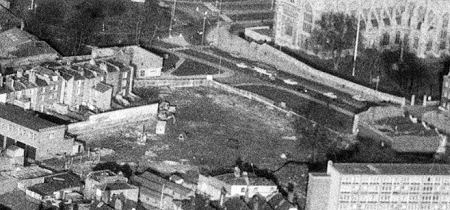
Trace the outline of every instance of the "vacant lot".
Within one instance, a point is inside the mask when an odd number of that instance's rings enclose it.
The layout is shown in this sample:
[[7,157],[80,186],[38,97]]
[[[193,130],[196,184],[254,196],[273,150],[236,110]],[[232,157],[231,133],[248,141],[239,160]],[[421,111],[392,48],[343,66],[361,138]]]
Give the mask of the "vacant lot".
[[[166,99],[172,104],[177,106],[176,122],[169,121],[165,135],[151,137],[146,145],[138,145],[135,141],[135,131],[142,130],[143,126],[153,130],[155,126],[150,123],[128,125],[121,128],[107,130],[84,138],[90,147],[103,147],[113,149],[116,153],[104,159],[114,161],[130,161],[169,160],[178,161],[186,158],[191,164],[207,166],[211,168],[231,167],[240,156],[245,162],[251,162],[260,168],[276,169],[286,161],[279,156],[284,153],[290,160],[306,161],[311,153],[311,148],[304,138],[300,137],[296,140],[287,140],[282,138],[295,136],[295,130],[293,126],[294,119],[274,110],[270,110],[260,104],[220,90],[207,88],[187,88],[185,89],[175,89]],[[156,89],[141,89],[136,93],[154,98],[160,90]],[[152,158],[144,155],[149,149],[158,156]],[[184,141],[177,139],[180,134],[186,135]],[[305,126],[309,122],[304,122]]]
[[210,66],[200,63],[187,59],[180,65],[178,69],[173,72],[172,74],[178,76],[186,76],[199,75],[203,75],[207,74],[209,75],[218,74],[219,70]]

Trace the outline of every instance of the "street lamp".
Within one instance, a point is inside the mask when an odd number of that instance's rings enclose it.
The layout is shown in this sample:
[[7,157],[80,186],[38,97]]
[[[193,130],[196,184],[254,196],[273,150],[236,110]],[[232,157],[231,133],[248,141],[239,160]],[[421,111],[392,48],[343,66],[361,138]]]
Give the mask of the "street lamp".
[[177,0],[174,0],[173,8],[172,9],[170,22],[169,29],[169,37],[172,37],[172,32],[171,34],[172,30],[172,24],[175,14],[176,8],[176,4]]
[[204,42],[205,28],[206,19],[208,12],[207,11],[204,13],[203,24],[202,37],[201,44],[203,47]]

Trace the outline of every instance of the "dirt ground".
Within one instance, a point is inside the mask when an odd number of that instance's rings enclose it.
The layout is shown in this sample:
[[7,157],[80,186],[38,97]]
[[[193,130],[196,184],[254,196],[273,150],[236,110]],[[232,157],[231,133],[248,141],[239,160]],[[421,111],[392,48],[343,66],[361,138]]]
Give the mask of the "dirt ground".
[[[189,163],[200,166],[207,166],[212,169],[232,166],[240,156],[243,161],[253,163],[260,168],[276,169],[286,161],[280,157],[283,153],[289,158],[297,160],[306,160],[307,153],[298,152],[301,145],[300,140],[294,140],[285,138],[295,136],[295,131],[293,127],[293,118],[277,111],[271,110],[259,103],[220,90],[208,88],[182,88],[180,89],[172,89],[170,95],[166,96],[166,100],[177,107],[176,122],[168,121],[165,135],[151,135],[147,140],[147,145],[140,145],[136,143],[137,131],[142,131],[143,127],[154,133],[155,125],[151,122],[137,123],[103,131],[82,137],[89,147],[100,147],[112,149],[116,152],[103,159],[108,161],[139,162],[143,163],[150,160],[164,160],[179,161],[183,159]],[[150,97],[160,90],[154,89],[140,90]],[[178,139],[181,133],[185,136],[184,142]]]

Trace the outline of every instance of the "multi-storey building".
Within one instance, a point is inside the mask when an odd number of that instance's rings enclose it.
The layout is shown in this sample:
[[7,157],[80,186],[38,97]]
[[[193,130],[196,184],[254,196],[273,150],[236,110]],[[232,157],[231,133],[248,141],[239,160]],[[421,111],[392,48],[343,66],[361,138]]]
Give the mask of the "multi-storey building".
[[426,55],[439,56],[448,53],[450,37],[448,35],[449,29],[450,5],[450,1],[442,0],[364,0],[318,0],[314,1],[306,0],[279,0],[276,5],[275,30],[275,43],[282,46],[286,46],[293,49],[298,49],[307,51],[312,49],[310,38],[315,22],[320,19],[322,14],[328,12],[341,12],[359,17],[365,46],[378,49],[393,48],[403,46],[420,57],[425,57]]
[[333,163],[329,161],[326,173],[310,173],[309,178],[308,190],[306,210],[351,210],[355,209],[376,210],[403,209],[412,210],[444,210],[450,208],[450,165],[445,164],[383,164],[361,163]]
[[6,148],[12,145],[16,145],[24,149],[26,158],[39,160],[53,157],[57,154],[71,154],[75,139],[65,136],[66,126],[57,124],[39,117],[39,116],[31,111],[24,110],[17,106],[1,103],[0,104],[0,148]]

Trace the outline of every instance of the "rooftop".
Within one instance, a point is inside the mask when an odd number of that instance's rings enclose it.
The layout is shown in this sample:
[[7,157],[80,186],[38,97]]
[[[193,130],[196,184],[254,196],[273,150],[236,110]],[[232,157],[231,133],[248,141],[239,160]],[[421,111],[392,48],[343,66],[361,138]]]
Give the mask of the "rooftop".
[[6,58],[13,57],[11,58],[20,57],[25,57],[43,54],[53,54],[58,55],[58,53],[45,42],[39,40],[34,36],[23,30],[17,28],[13,28],[0,33],[0,51],[1,57]]
[[113,172],[109,170],[101,170],[99,171],[94,171],[88,174],[88,177],[99,182],[100,182],[102,178],[107,177],[111,177],[116,176],[118,175]]
[[9,121],[14,123],[28,128],[34,130],[39,131],[39,130],[47,128],[61,126],[57,124],[41,118],[32,111],[27,111],[19,107],[13,105],[5,104],[0,103],[0,118],[2,118]]
[[119,182],[115,182],[117,183],[108,183],[104,184],[101,188],[105,190],[113,191],[116,190],[122,190],[133,189],[137,189],[137,187],[133,185],[131,185],[127,183]]
[[99,92],[104,93],[111,89],[112,89],[112,87],[106,84],[102,83],[98,83],[98,84],[94,86],[94,89]]
[[80,177],[74,174],[70,173],[63,173],[57,175],[46,177],[44,183],[37,184],[30,187],[28,187],[28,189],[41,195],[50,195],[54,192],[64,189],[76,187],[81,187],[82,183]]
[[[214,177],[228,184],[233,185],[246,185],[246,182],[244,177],[243,176],[239,177],[235,177],[235,176],[232,172],[231,174],[227,174],[216,176]],[[252,185],[274,185],[276,184],[272,181],[266,178],[262,177],[258,177],[253,174],[248,174],[249,180],[249,184]]]
[[450,164],[384,164],[362,163],[336,163],[332,165],[337,171],[343,174],[354,174],[377,175],[450,175]]

